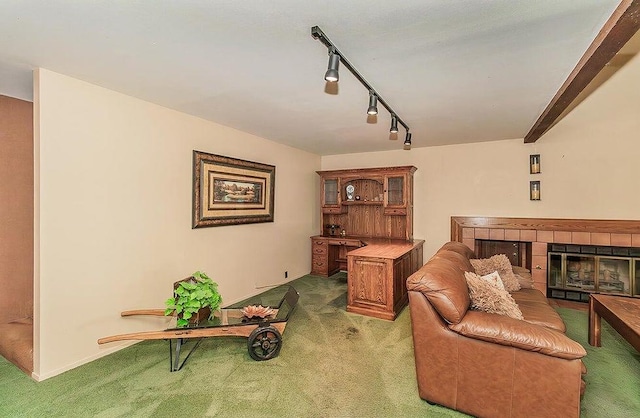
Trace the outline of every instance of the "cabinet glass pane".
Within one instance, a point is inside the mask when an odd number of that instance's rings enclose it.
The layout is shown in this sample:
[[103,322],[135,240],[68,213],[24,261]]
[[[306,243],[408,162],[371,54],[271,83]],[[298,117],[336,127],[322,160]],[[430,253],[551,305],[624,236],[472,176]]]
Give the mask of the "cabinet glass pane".
[[337,205],[338,201],[338,185],[337,180],[333,179],[329,179],[324,181],[324,205]]
[[566,288],[574,290],[595,291],[595,257],[590,256],[568,255],[566,257],[567,274],[566,279]]
[[390,177],[388,180],[388,205],[403,205],[403,183],[404,177]]
[[630,259],[626,258],[619,258],[599,257],[598,276],[598,291],[601,292],[630,294],[631,274]]
[[549,287],[563,288],[562,273],[562,254],[557,254],[549,253],[548,261],[549,269],[549,273],[548,283]]

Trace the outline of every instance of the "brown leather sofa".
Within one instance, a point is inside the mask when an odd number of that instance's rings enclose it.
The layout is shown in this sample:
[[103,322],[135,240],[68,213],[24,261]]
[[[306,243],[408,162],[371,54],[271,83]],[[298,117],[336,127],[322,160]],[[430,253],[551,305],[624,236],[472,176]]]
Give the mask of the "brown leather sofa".
[[474,271],[468,259],[475,257],[474,252],[461,243],[451,242],[446,244],[420,269],[407,279],[419,396],[430,403],[437,404],[479,417],[578,417],[580,413],[580,399],[585,387],[581,375],[587,372],[580,359],[587,354],[582,346],[565,335],[565,324],[540,291],[533,289],[524,289],[511,293],[523,314],[524,320],[469,309],[470,301],[464,271]]

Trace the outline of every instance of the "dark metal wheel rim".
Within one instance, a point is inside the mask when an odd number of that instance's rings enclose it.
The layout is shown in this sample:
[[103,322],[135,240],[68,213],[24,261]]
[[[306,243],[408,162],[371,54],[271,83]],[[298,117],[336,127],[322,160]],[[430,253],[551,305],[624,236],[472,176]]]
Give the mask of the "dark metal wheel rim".
[[281,333],[275,328],[271,326],[266,327],[260,327],[255,329],[248,338],[248,348],[249,354],[254,360],[259,361],[267,360],[276,357],[279,353],[282,343]]

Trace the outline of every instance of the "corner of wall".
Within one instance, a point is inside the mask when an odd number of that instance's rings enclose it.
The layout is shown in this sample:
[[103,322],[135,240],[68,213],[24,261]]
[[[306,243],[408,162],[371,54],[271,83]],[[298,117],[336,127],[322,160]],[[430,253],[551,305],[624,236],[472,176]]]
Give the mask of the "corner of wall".
[[33,71],[34,100],[33,105],[33,178],[34,182],[33,187],[33,210],[34,214],[33,221],[33,292],[34,296],[33,317],[33,370],[32,377],[37,380],[40,370],[40,303],[35,302],[40,300],[40,197],[40,100],[40,82],[41,70],[38,68]]

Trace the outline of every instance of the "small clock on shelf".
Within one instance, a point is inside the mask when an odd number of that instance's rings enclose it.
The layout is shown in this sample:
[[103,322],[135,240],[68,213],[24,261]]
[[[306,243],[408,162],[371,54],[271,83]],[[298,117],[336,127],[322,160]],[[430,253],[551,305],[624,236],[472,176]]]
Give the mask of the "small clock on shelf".
[[346,186],[346,194],[347,200],[351,201],[354,200],[355,187],[351,184],[350,184]]

